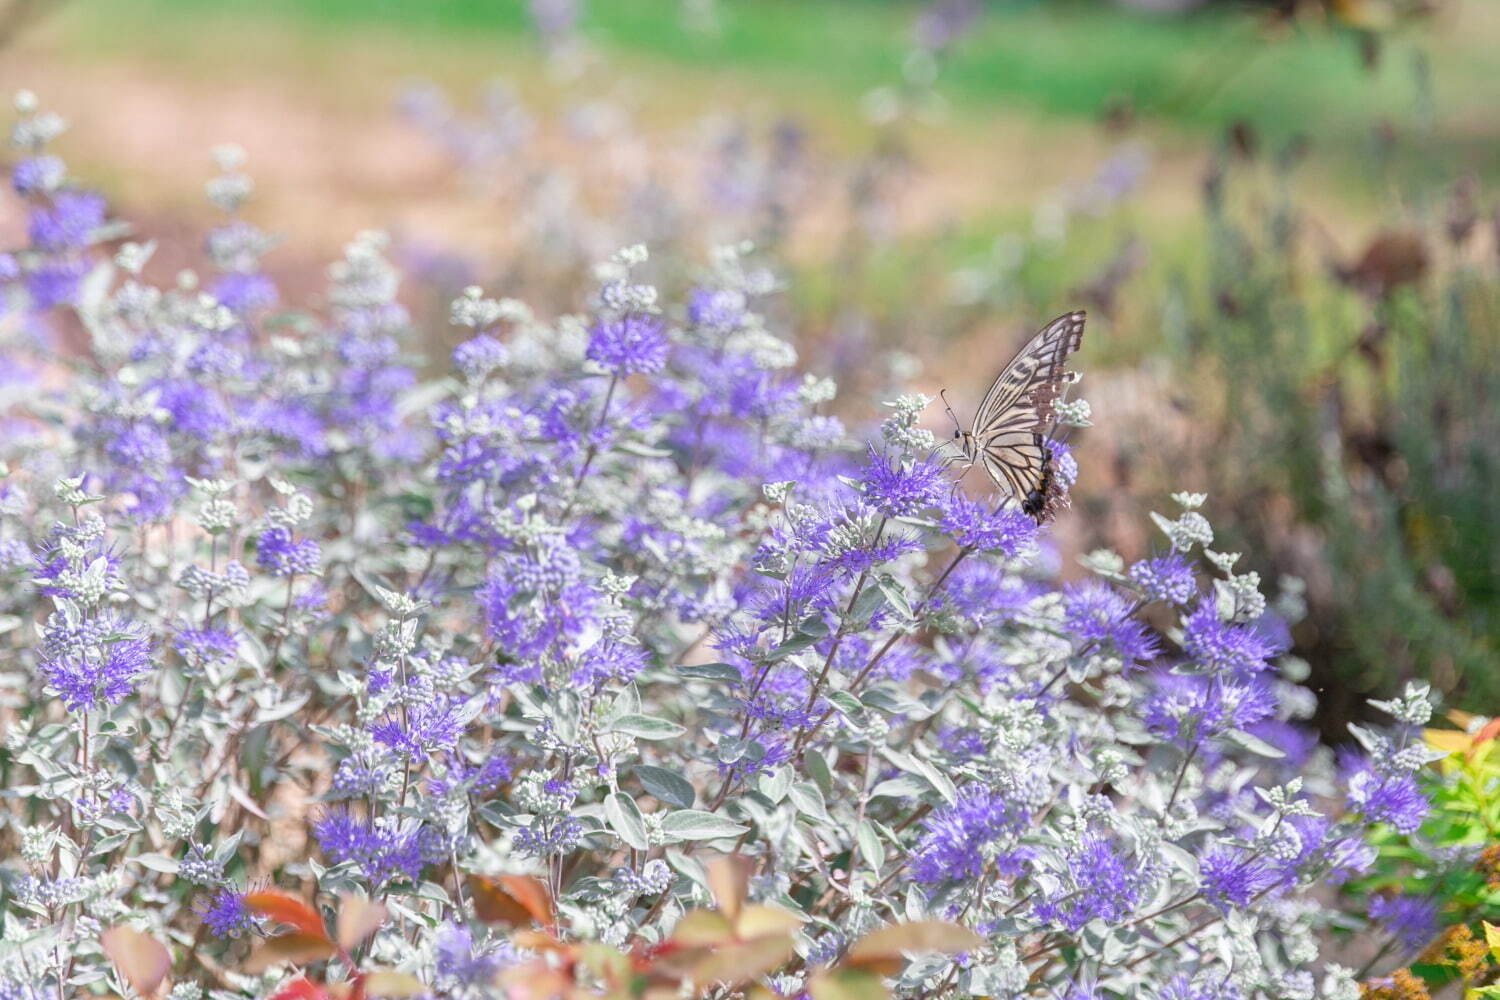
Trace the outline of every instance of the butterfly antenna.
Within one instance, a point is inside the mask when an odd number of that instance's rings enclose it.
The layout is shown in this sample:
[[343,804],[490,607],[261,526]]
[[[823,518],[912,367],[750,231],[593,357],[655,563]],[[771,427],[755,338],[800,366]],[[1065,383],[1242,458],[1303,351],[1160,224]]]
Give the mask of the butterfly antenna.
[[945,410],[952,421],[956,430],[962,432],[962,426],[946,397],[946,388],[940,390],[940,396],[944,403]]

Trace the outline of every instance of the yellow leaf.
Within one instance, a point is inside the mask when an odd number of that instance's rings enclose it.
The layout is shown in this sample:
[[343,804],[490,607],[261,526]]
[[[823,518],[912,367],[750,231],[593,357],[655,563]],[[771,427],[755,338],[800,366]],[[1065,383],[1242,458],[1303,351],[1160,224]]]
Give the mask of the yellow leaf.
[[785,908],[763,905],[752,905],[744,908],[735,924],[735,933],[741,940],[769,935],[790,933],[798,929],[804,921],[802,917]]
[[171,959],[166,947],[152,937],[122,924],[106,930],[101,937],[101,943],[105,952],[114,963],[122,976],[136,992],[146,997],[154,996],[171,968]]
[[713,946],[731,941],[734,936],[733,927],[723,915],[712,911],[699,909],[685,914],[677,923],[670,939],[685,947]]
[[714,859],[706,868],[709,887],[717,903],[719,911],[732,922],[737,918],[747,893],[752,864],[749,859],[739,855],[729,855]]
[[609,985],[617,985],[629,978],[630,972],[630,960],[626,955],[615,949],[603,944],[593,943],[579,946],[577,957],[578,963]]
[[933,952],[951,954],[981,948],[986,942],[971,930],[950,922],[929,920],[901,923],[883,927],[862,938],[851,947],[847,959],[849,965],[888,974],[899,971],[906,954]]
[[361,941],[376,931],[385,920],[387,912],[383,904],[361,897],[345,894],[341,899],[337,920],[337,942],[344,950],[351,950]]
[[758,938],[750,941],[725,945],[716,949],[694,967],[692,971],[693,981],[698,984],[720,983],[735,985],[769,974],[787,963],[795,952],[791,935]]
[[862,969],[845,968],[818,973],[808,982],[808,992],[813,1000],[889,1000],[889,994],[878,975]]
[[267,939],[250,954],[241,969],[248,974],[255,975],[279,964],[290,964],[299,966],[331,957],[336,951],[335,945],[327,937],[298,932]]
[[1491,956],[1500,962],[1500,928],[1486,921],[1482,923],[1484,930],[1486,943],[1490,949]]
[[366,993],[371,997],[404,1000],[408,998],[427,996],[429,992],[426,986],[414,977],[406,974],[390,971],[370,972],[365,978]]
[[1474,742],[1468,733],[1455,730],[1430,729],[1424,729],[1423,736],[1429,746],[1451,755],[1467,752]]

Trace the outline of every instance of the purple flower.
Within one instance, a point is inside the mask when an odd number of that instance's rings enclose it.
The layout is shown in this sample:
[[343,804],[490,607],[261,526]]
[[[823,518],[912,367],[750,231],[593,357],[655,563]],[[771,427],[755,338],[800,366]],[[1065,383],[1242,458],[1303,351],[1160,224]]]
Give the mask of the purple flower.
[[1150,731],[1171,743],[1186,748],[1231,729],[1243,729],[1269,718],[1276,712],[1278,705],[1273,689],[1262,677],[1243,680],[1214,676],[1194,675],[1163,671],[1154,678],[1152,689],[1141,709],[1141,717]]
[[313,825],[313,832],[323,853],[336,863],[353,863],[372,884],[382,886],[402,876],[413,882],[419,881],[423,868],[447,859],[450,845],[448,838],[437,829],[421,824],[396,826],[388,818],[372,823],[356,818],[344,808],[332,809]]
[[39,312],[61,305],[73,302],[82,279],[89,269],[88,261],[81,257],[50,260],[37,265],[25,275],[25,284],[32,308]]
[[317,542],[311,539],[295,540],[289,528],[275,526],[261,533],[257,541],[257,563],[275,576],[286,577],[317,573],[322,552]]
[[229,889],[222,889],[196,906],[196,912],[213,935],[221,939],[235,939],[253,928],[255,919],[244,903],[244,895]]
[[727,289],[694,288],[689,296],[687,314],[689,321],[696,326],[704,327],[720,332],[731,332],[743,325],[747,314],[746,303],[743,293]]
[[1197,592],[1196,579],[1191,565],[1180,555],[1174,553],[1169,555],[1137,562],[1129,569],[1129,577],[1150,601],[1162,601],[1181,606],[1186,605]]
[[528,826],[517,831],[514,837],[514,846],[518,852],[539,857],[570,853],[582,839],[583,829],[580,821],[570,816],[555,817],[538,817]]
[[70,711],[93,711],[118,704],[133,691],[136,683],[150,668],[151,643],[142,626],[111,615],[68,626],[58,613],[49,619],[44,638],[44,655],[40,665],[41,674]]
[[1215,846],[1200,862],[1200,895],[1223,914],[1227,914],[1230,909],[1243,908],[1259,893],[1274,884],[1274,877],[1266,864],[1234,848]]
[[1381,773],[1365,758],[1346,755],[1340,762],[1347,781],[1347,796],[1349,807],[1369,823],[1387,823],[1401,834],[1413,834],[1426,818],[1431,807],[1412,774],[1402,771]]
[[461,712],[462,706],[443,699],[419,701],[406,707],[405,716],[398,710],[390,710],[382,720],[371,727],[371,734],[376,742],[404,757],[412,757],[454,749],[464,730],[464,717]]
[[505,345],[495,338],[486,334],[481,334],[456,346],[451,354],[453,363],[467,378],[478,379],[503,366],[508,362],[509,352]]
[[27,197],[37,194],[43,194],[60,186],[66,174],[65,164],[59,158],[49,155],[39,155],[17,161],[12,173],[12,185],[17,194]]
[[876,509],[890,517],[907,517],[916,515],[939,502],[949,485],[943,469],[934,463],[919,461],[904,463],[899,460],[889,464],[871,447],[868,453],[868,462],[861,483],[864,497]]
[[1368,905],[1368,915],[1371,920],[1383,926],[1408,952],[1420,949],[1435,936],[1439,928],[1439,913],[1437,904],[1433,899],[1403,894],[1392,895],[1378,894],[1371,898]]
[[620,319],[601,321],[591,329],[586,352],[587,357],[617,375],[656,373],[665,366],[669,347],[662,321],[656,317],[631,314]]
[[1064,592],[1064,609],[1067,628],[1073,635],[1089,644],[1107,644],[1128,661],[1147,661],[1159,652],[1158,644],[1145,625],[1134,619],[1132,602],[1115,589],[1100,581],[1069,585]]
[[279,298],[275,283],[266,274],[231,272],[219,276],[208,290],[218,302],[233,313],[242,316],[274,306]]
[[49,207],[38,206],[32,210],[28,232],[32,246],[39,250],[56,251],[81,249],[87,246],[94,231],[105,222],[105,203],[103,198],[90,192],[63,191],[56,193]]
[[477,948],[468,928],[456,924],[444,924],[437,932],[435,940],[436,970],[440,986],[449,987],[478,988],[482,994],[492,988],[496,973],[514,958],[508,944],[502,942],[497,948],[492,942],[489,948]]
[[992,508],[960,494],[956,494],[943,504],[943,512],[939,523],[942,531],[952,537],[957,545],[979,552],[997,552],[1012,558],[1036,538],[1036,523],[1017,508],[1008,505]]
[[1035,905],[1034,914],[1042,922],[1060,925],[1070,933],[1075,933],[1085,924],[1096,919],[1118,921],[1130,915],[1155,875],[1156,867],[1144,858],[1127,858],[1118,853],[1110,841],[1096,834],[1087,834],[1079,849],[1068,855],[1066,876],[1070,887],[1057,890]]
[[982,12],[980,0],[930,0],[916,18],[913,29],[916,43],[919,47],[936,52],[949,48],[971,30]]
[[578,666],[572,673],[570,679],[573,685],[581,689],[600,690],[609,683],[627,683],[646,667],[646,656],[639,646],[604,640],[592,646],[580,656]]
[[1274,641],[1256,626],[1225,623],[1218,618],[1213,599],[1206,596],[1183,622],[1183,649],[1188,656],[1209,671],[1245,675],[1259,673],[1269,668],[1269,659],[1283,651]]
[[1024,806],[1010,801],[981,785],[971,784],[962,789],[953,804],[936,810],[923,824],[924,831],[912,853],[910,868],[914,878],[923,883],[932,884],[977,878],[984,866],[986,848],[997,840],[1023,828],[1029,820],[1029,812]]

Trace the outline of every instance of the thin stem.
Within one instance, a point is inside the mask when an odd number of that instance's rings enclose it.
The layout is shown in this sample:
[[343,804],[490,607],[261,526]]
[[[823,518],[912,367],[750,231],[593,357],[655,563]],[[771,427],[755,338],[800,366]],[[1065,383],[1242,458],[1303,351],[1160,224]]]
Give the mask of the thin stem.
[[1179,794],[1187,772],[1191,763],[1195,758],[1199,746],[1195,743],[1185,755],[1181,766],[1177,774],[1167,803],[1161,815],[1161,824],[1165,824]]
[[600,412],[589,432],[589,441],[584,458],[572,484],[569,501],[565,506],[559,520],[566,520],[577,501],[580,487],[598,453],[597,443],[593,440],[594,434],[605,422],[619,379],[618,373],[612,373]]
[[[945,569],[928,589],[921,601],[912,610],[913,619],[918,618],[927,608],[933,598],[959,564],[974,551],[972,547],[966,546],[958,551]],[[848,689],[852,694],[863,682],[900,639],[910,634],[898,631],[892,634],[851,681]],[[794,744],[793,756],[800,752],[814,733],[821,729],[837,709],[830,707],[810,726],[802,727]]]

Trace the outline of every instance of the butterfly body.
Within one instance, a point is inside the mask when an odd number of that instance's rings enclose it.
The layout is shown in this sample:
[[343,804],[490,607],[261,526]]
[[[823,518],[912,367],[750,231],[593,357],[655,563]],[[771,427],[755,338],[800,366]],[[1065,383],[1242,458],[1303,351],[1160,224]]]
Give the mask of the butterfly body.
[[1067,359],[1081,344],[1085,314],[1079,310],[1054,319],[1032,338],[1000,372],[978,408],[971,429],[954,431],[967,463],[981,465],[993,483],[1019,504],[1022,510],[1040,523],[1051,519],[1067,500],[1056,474],[1049,438],[1055,419],[1054,404],[1072,378],[1066,370]]

